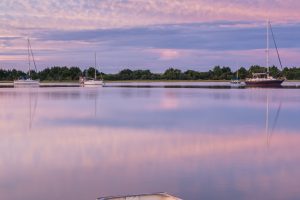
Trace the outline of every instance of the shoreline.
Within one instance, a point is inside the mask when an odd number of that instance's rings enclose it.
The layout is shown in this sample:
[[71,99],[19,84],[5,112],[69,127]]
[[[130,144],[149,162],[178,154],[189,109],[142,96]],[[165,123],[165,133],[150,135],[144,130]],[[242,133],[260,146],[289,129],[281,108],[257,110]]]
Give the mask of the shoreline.
[[[104,80],[105,83],[125,83],[138,82],[142,83],[161,82],[175,82],[173,83],[180,82],[192,82],[190,83],[196,82],[194,83],[200,82],[198,83],[205,82],[203,83],[210,82],[229,82],[232,80],[108,80],[106,81]],[[79,84],[79,82],[77,81],[40,81],[41,84]],[[13,84],[13,81],[0,81],[0,85],[5,84],[9,84],[7,85]],[[286,80],[283,82],[300,82],[300,80]],[[243,82],[246,80],[241,79],[241,82]]]
[[[191,80],[187,81],[183,80],[157,80],[153,81],[145,80],[127,80],[123,81],[106,81],[102,87],[111,88],[115,87],[124,88],[181,88],[200,88],[221,89],[219,88],[226,89],[237,89],[253,88],[243,84],[239,86],[234,86],[230,84],[230,81],[226,80],[219,80],[215,81],[211,80]],[[44,81],[39,83],[39,87],[43,88],[46,87],[82,87],[79,82],[54,81],[48,82],[50,81]],[[277,88],[288,89],[300,89],[300,80],[295,81],[286,81],[282,86]],[[14,88],[14,84],[13,81],[6,82],[0,81],[0,88]],[[21,86],[17,88],[23,88]],[[29,86],[23,86],[24,88]]]

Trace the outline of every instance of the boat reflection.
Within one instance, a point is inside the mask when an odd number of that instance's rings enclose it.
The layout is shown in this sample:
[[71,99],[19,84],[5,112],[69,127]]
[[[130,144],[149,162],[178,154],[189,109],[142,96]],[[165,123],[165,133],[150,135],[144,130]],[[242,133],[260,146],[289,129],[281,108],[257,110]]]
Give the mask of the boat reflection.
[[273,116],[269,116],[269,109],[270,111],[269,104],[269,91],[267,91],[266,94],[266,115],[265,128],[265,132],[267,137],[266,142],[268,147],[270,147],[271,143],[271,139],[274,132],[277,124],[278,122],[279,117],[282,106],[282,102],[281,99],[278,103],[278,107],[277,107],[273,122],[271,125],[271,131],[270,129],[269,118]]
[[31,130],[33,122],[34,122],[35,116],[37,111],[38,97],[38,88],[28,88],[29,90],[29,94],[28,92],[29,98],[29,107],[28,105],[29,111],[29,118],[28,116],[29,122],[29,130]]

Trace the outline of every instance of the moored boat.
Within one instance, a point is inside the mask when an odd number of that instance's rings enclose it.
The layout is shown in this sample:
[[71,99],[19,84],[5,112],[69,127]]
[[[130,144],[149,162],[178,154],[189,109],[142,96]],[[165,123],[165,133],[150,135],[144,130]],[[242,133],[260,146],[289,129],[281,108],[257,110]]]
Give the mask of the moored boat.
[[38,80],[33,80],[31,77],[31,57],[35,68],[35,72],[37,69],[33,53],[30,42],[29,38],[27,39],[28,51],[28,77],[19,79],[18,80],[14,80],[14,87],[38,87],[40,83],[40,81]]
[[275,78],[270,75],[269,66],[269,29],[271,29],[273,40],[276,50],[278,58],[281,68],[282,70],[282,65],[276,42],[274,36],[272,29],[272,27],[270,22],[268,19],[267,24],[267,45],[266,54],[267,60],[267,72],[265,73],[254,73],[252,74],[252,78],[248,78],[245,80],[245,84],[248,86],[253,87],[281,87],[281,85],[285,79],[286,78]]
[[267,73],[253,73],[252,76],[252,78],[249,78],[245,80],[245,84],[248,86],[257,87],[281,87],[282,82],[286,79],[277,79],[271,76]]
[[238,70],[237,69],[236,77],[230,81],[231,87],[238,87],[242,86],[242,83],[240,79],[239,78]]
[[96,68],[97,68],[96,57],[96,52],[95,54],[95,65],[94,74],[94,78],[90,78],[86,76],[87,77],[80,77],[80,80],[79,81],[81,85],[86,86],[100,86],[104,85],[104,82],[102,78],[101,79],[97,79]]
[[25,79],[21,79],[17,80],[14,81],[14,86],[17,87],[38,87],[40,83],[39,80],[33,80],[29,78]]
[[89,80],[84,80],[83,84],[86,85],[103,85],[104,84],[103,80],[98,80],[93,79]]

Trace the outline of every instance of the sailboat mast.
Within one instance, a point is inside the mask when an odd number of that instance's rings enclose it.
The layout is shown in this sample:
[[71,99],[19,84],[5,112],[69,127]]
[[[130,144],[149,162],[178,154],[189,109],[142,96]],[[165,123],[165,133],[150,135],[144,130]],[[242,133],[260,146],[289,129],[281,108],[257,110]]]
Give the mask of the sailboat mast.
[[96,58],[96,51],[95,53],[95,67],[94,78],[96,81],[96,65],[97,67]]
[[30,73],[31,69],[30,55],[30,45],[29,38],[27,38],[27,44],[28,50],[27,48],[28,52],[28,59],[29,73],[29,79],[31,75]]
[[267,23],[267,51],[266,49],[267,57],[267,75],[269,78],[269,26],[270,22],[268,18]]

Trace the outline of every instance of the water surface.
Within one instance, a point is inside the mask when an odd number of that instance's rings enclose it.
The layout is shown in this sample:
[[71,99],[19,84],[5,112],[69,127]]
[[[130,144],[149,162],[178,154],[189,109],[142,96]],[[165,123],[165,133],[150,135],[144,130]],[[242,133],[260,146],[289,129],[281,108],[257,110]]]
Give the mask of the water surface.
[[214,199],[300,199],[300,173],[300,130],[300,89],[212,89],[190,88],[131,88],[106,87],[102,88],[0,88],[0,199],[62,200],[69,199],[75,200],[92,199],[101,196],[159,192],[164,191],[187,200]]

